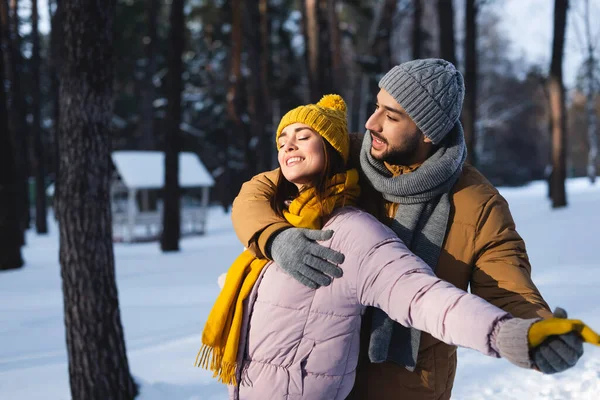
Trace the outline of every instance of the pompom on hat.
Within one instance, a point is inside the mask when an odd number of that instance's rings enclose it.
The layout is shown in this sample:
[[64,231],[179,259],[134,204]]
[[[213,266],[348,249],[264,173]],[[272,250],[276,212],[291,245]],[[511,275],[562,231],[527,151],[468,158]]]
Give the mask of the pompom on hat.
[[276,144],[282,131],[288,126],[294,123],[302,123],[309,126],[331,144],[334,149],[340,153],[345,162],[348,160],[349,150],[349,138],[347,126],[346,104],[342,97],[336,94],[330,94],[323,96],[319,103],[299,106],[284,115],[279,124],[276,135]]

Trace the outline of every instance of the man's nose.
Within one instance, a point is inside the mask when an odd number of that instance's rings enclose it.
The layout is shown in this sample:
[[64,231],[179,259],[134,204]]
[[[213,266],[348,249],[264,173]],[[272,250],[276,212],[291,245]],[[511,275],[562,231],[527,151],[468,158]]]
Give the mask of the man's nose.
[[369,118],[365,124],[365,129],[377,132],[381,132],[382,129],[381,124],[379,121],[380,119],[378,113],[377,109]]

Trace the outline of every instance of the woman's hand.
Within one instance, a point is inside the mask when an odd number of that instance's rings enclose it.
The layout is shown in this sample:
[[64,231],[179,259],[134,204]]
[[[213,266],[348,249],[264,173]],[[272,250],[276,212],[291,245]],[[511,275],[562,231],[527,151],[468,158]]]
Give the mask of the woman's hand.
[[528,333],[528,341],[531,348],[536,348],[543,344],[544,341],[555,335],[561,336],[567,334],[576,333],[583,341],[600,346],[600,336],[580,320],[564,319],[557,317],[536,322],[532,325]]
[[583,341],[600,346],[600,336],[580,320],[567,319],[567,314],[565,310],[557,308],[554,313],[555,318],[539,321],[533,324],[528,332],[528,340],[529,346],[532,350],[532,358],[535,365],[541,372],[549,374],[563,371],[575,365],[580,357],[583,355]]
[[561,372],[574,366],[583,354],[583,343],[586,342],[600,346],[600,336],[580,320],[566,319],[567,315],[563,309],[558,308],[554,313],[554,318],[544,320],[515,318],[502,322],[497,335],[495,344],[500,355],[515,364],[525,368],[534,368],[546,374]]

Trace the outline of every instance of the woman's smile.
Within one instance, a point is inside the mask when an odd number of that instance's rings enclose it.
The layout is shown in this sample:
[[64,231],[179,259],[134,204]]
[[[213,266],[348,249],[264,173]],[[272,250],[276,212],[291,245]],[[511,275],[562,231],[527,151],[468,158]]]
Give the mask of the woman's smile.
[[295,157],[291,157],[286,160],[286,166],[290,167],[294,166],[303,161],[304,161],[304,158],[297,156],[293,156]]

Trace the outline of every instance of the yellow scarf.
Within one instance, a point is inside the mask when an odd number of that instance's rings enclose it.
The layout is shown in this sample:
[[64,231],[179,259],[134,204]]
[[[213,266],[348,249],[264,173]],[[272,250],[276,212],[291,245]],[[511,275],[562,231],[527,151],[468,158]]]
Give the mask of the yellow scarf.
[[[248,297],[262,270],[270,260],[256,258],[250,251],[246,250],[237,258],[227,272],[225,283],[208,317],[202,336],[202,346],[196,358],[195,366],[201,366],[214,372],[214,376],[222,383],[236,385],[235,373],[237,366],[237,355],[242,325],[243,309],[243,301]],[[322,216],[327,216],[337,208],[356,204],[360,191],[357,171],[353,169],[336,175],[328,182],[325,199],[318,203],[313,187],[304,191],[295,199],[291,203],[284,215],[287,221],[295,227],[318,229],[322,228]]]

